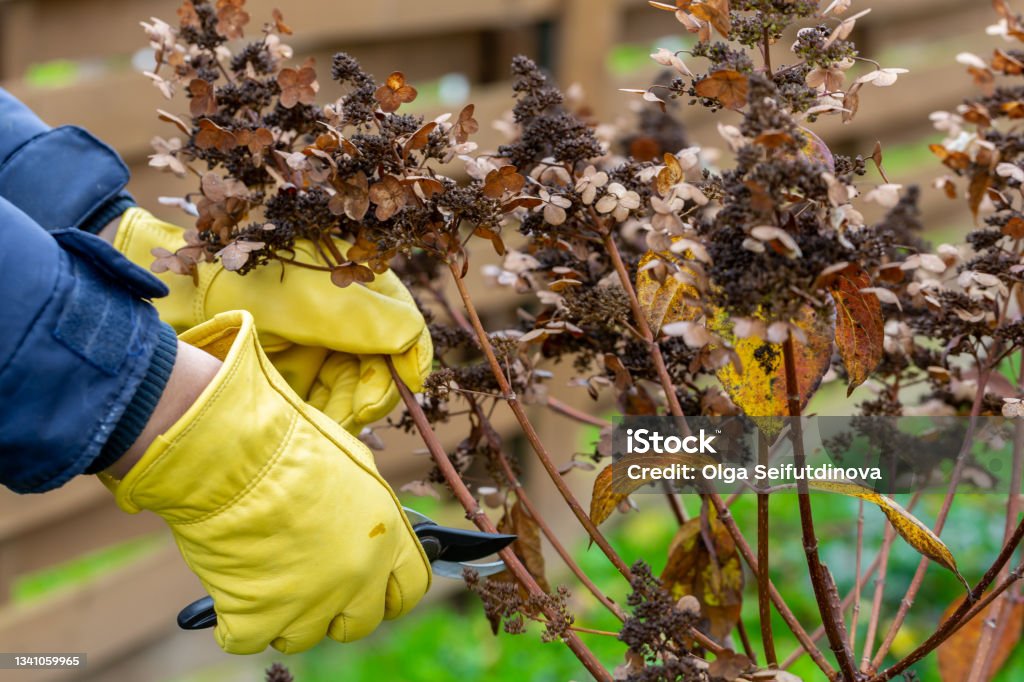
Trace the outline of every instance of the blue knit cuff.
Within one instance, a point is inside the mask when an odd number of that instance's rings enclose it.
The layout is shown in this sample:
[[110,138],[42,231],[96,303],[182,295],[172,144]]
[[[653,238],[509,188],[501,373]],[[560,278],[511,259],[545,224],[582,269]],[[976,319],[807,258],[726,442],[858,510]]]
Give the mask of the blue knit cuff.
[[165,323],[160,323],[156,346],[147,372],[99,455],[86,470],[86,474],[95,474],[109,467],[121,457],[136,440],[149,420],[158,403],[172,371],[177,353],[177,337],[171,327]]
[[122,191],[117,195],[113,197],[82,222],[80,229],[97,235],[107,224],[121,216],[125,211],[138,205],[133,197],[126,191]]

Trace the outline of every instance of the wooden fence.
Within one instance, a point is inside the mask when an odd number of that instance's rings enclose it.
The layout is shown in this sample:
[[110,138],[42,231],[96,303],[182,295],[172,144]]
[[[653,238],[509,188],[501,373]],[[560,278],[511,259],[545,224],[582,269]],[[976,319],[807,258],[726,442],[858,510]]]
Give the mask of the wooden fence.
[[[171,621],[177,608],[199,594],[199,585],[186,569],[154,516],[128,516],[117,510],[106,491],[93,479],[81,479],[50,495],[21,497],[0,490],[0,651],[88,651],[88,670],[23,672],[8,678],[21,682],[54,681],[155,682],[213,661],[221,656],[209,637],[176,634]],[[650,45],[656,38],[680,32],[671,15],[649,9],[643,0],[460,0],[406,1],[304,0],[284,4],[286,19],[295,29],[296,59],[313,54],[323,66],[336,49],[351,51],[376,75],[401,68],[414,83],[458,71],[470,81],[479,119],[487,121],[511,106],[506,64],[516,52],[531,54],[553,70],[561,83],[581,82],[595,110],[605,117],[625,112],[631,100],[615,89],[647,83],[654,69],[627,78],[609,71],[608,53],[622,42]],[[117,148],[133,169],[132,190],[143,205],[155,207],[157,196],[180,194],[191,188],[145,166],[151,136],[170,132],[154,115],[155,108],[167,106],[149,82],[129,66],[129,56],[146,43],[137,22],[155,16],[173,19],[176,0],[0,0],[0,82],[24,99],[52,124],[83,124]],[[823,137],[845,149],[870,153],[876,139],[892,143],[918,140],[927,130],[927,116],[933,109],[952,108],[971,91],[970,80],[952,58],[957,51],[987,45],[982,29],[991,19],[988,3],[953,0],[878,0],[873,13],[860,22],[858,40],[867,55],[889,48],[895,66],[910,66],[912,72],[891,90],[866,89],[861,113],[852,126],[829,120],[821,126]],[[18,577],[130,538],[153,534],[166,538],[162,548],[97,580],[26,605],[9,604],[10,585]],[[378,458],[387,478],[401,483],[424,471],[423,460],[412,455],[420,446],[414,438],[388,433],[388,451]],[[31,65],[60,58],[92,65],[78,81],[60,88],[33,88],[20,79]],[[720,145],[714,126],[724,118],[688,113],[685,120],[694,143]],[[925,215],[946,222],[967,219],[933,192],[926,192]],[[572,429],[546,428],[566,456],[574,449]],[[924,183],[939,171],[934,163],[894,180]],[[257,26],[276,3],[265,0],[249,0],[249,9]],[[506,432],[513,432],[507,413],[499,418]],[[180,214],[160,208],[161,215],[180,220]],[[483,130],[484,145],[497,141]],[[452,446],[456,435],[444,436]]]

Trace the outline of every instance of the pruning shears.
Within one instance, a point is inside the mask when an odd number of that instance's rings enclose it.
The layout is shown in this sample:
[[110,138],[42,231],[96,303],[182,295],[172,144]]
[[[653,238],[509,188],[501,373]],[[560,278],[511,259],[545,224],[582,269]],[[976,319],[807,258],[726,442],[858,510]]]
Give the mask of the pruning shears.
[[[505,569],[505,563],[501,560],[485,563],[469,563],[500,551],[517,539],[517,535],[487,533],[441,526],[428,517],[410,508],[402,507],[430,562],[434,576],[461,580],[464,570],[469,569],[482,576],[493,575]],[[181,629],[196,630],[214,627],[218,621],[212,597],[206,596],[190,604],[179,612],[177,622]]]

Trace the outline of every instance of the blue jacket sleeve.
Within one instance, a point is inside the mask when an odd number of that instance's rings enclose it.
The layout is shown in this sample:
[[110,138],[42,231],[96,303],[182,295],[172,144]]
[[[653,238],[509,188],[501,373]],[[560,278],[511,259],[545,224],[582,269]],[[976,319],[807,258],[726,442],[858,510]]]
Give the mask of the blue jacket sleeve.
[[176,341],[173,331],[159,320],[155,310],[145,299],[166,295],[166,287],[149,273],[132,264],[99,237],[71,228],[48,230],[0,196],[0,401],[0,483],[17,492],[40,492],[57,487],[77,474],[97,471],[113,463],[142,430],[160,396],[174,362]]
[[94,233],[136,203],[125,190],[129,177],[128,169],[115,151],[83,129],[73,126],[50,128],[27,107],[5,90],[0,87],[0,194],[46,230],[74,227]]

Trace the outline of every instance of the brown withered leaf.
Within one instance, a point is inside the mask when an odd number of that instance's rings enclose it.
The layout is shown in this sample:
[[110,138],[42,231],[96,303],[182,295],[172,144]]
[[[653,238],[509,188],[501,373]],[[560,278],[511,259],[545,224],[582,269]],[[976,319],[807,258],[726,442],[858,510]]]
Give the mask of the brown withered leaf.
[[[716,374],[732,401],[748,415],[754,417],[773,417],[789,415],[782,346],[756,337],[736,339],[733,334],[729,317],[723,310],[709,318],[708,327],[716,332],[732,346],[738,357],[738,363],[729,363],[719,369]],[[795,321],[807,337],[807,344],[794,338],[795,358],[801,407],[805,406],[817,389],[822,378],[829,368],[834,334],[833,322],[828,315],[816,315],[810,306],[804,306],[801,317]]]
[[217,33],[229,39],[240,39],[244,37],[243,28],[250,21],[250,16],[244,9],[245,0],[217,0],[216,4],[218,21],[216,27]]
[[350,220],[361,221],[369,208],[369,191],[367,177],[363,171],[357,171],[354,175],[343,177],[335,176],[332,180],[332,185],[336,191],[328,203],[328,208],[333,215],[346,215]]
[[201,191],[204,197],[212,201],[223,201],[230,198],[244,198],[247,193],[246,186],[238,180],[231,178],[223,178],[213,171],[209,171],[201,177]]
[[405,207],[408,199],[405,187],[396,177],[386,174],[381,181],[370,187],[369,192],[369,199],[376,205],[375,216],[378,220],[383,221],[388,219]]
[[989,109],[985,106],[979,103],[972,104],[963,106],[961,115],[966,122],[982,127],[990,127],[992,123]]
[[729,0],[699,0],[689,4],[688,11],[696,18],[711,24],[723,38],[728,38],[731,32],[731,24]]
[[366,234],[365,230],[361,230],[356,239],[355,243],[350,246],[345,255],[348,260],[359,262],[365,262],[373,259],[379,256],[379,252],[377,243],[369,239]]
[[444,184],[437,179],[426,176],[408,176],[404,179],[406,184],[413,187],[415,193],[425,199],[429,199],[435,195],[444,191]]
[[1005,0],[992,0],[993,7],[999,16],[1007,21],[1007,31],[1008,35],[1015,38],[1019,41],[1024,42],[1024,32],[1019,23],[1018,17],[1011,9]]
[[775,206],[775,201],[768,192],[764,185],[752,179],[744,180],[744,185],[751,191],[751,206],[757,211],[761,213],[771,213]]
[[280,34],[288,35],[292,35],[293,32],[290,26],[285,23],[282,12],[275,7],[272,11],[272,15],[274,22],[274,26]]
[[368,267],[353,262],[349,262],[337,266],[332,269],[330,275],[332,283],[339,287],[344,288],[354,283],[368,283],[374,281],[374,273]]
[[[986,627],[986,623],[992,616],[994,603],[990,603],[948,639],[939,646],[937,653],[939,672],[942,682],[959,682],[969,678],[982,633]],[[1014,600],[1011,604],[1004,601],[1001,612],[1001,618],[1005,624],[998,633],[998,639],[993,641],[994,652],[992,663],[984,682],[993,679],[1019,644],[1024,630],[1024,601]],[[945,621],[959,608],[965,597],[961,597],[952,603],[946,610],[941,620]]]
[[477,121],[474,117],[475,105],[471,103],[465,106],[460,112],[457,120],[452,129],[453,135],[457,143],[462,144],[468,141],[469,137],[479,131],[479,125]]
[[236,271],[243,267],[247,261],[251,252],[261,249],[265,246],[265,242],[256,242],[235,240],[216,253],[215,257],[219,258],[223,267],[229,271]]
[[641,162],[652,161],[662,155],[663,151],[661,145],[657,139],[651,136],[645,135],[637,137],[630,142],[629,155]]
[[311,66],[304,66],[300,69],[284,68],[279,72],[276,79],[281,89],[280,102],[283,107],[291,109],[300,103],[307,105],[311,105],[315,103],[319,85],[316,79],[315,69]]
[[848,395],[868,378],[881,361],[884,351],[884,319],[882,315],[881,304],[876,295],[862,293],[861,289],[871,287],[871,276],[857,265],[838,274],[830,288],[836,311],[835,340],[849,377]]
[[794,141],[792,135],[783,130],[771,130],[763,132],[754,139],[754,143],[770,149],[776,148],[784,144],[789,144]]
[[505,245],[499,233],[492,229],[486,226],[477,226],[472,233],[476,236],[490,240],[494,249],[498,256],[504,256],[506,249]]
[[950,151],[940,144],[931,144],[929,147],[930,151],[938,157],[943,164],[953,170],[964,170],[970,166],[970,157],[965,153],[961,151]]
[[934,532],[892,498],[878,493],[866,487],[850,483],[823,481],[808,481],[808,485],[814,489],[862,499],[876,505],[885,515],[896,532],[915,550],[954,573],[969,592],[970,586],[959,572],[956,561],[949,549]]
[[407,158],[410,152],[416,150],[421,149],[427,145],[430,133],[437,127],[437,123],[433,121],[426,123],[413,133],[403,146],[403,159]]
[[701,97],[718,100],[724,107],[732,109],[739,109],[746,105],[749,94],[749,78],[736,70],[728,69],[721,69],[712,73],[695,85],[695,92]]
[[858,83],[854,83],[846,93],[843,99],[842,123],[846,124],[850,123],[854,118],[859,110],[860,102],[860,91],[862,84]]
[[182,4],[177,10],[177,14],[179,21],[181,27],[187,27],[198,28],[201,26],[201,22],[191,0],[184,0]]
[[690,519],[679,528],[668,550],[668,560],[660,579],[675,601],[687,595],[695,596],[700,606],[701,622],[699,629],[718,642],[723,642],[736,625],[740,616],[744,578],[739,555],[734,542],[724,525],[718,519],[712,507],[707,512],[708,535],[715,552],[709,551],[701,532],[701,517]]
[[1007,117],[1013,120],[1024,118],[1024,102],[1019,101],[1005,102],[1001,106],[1001,110],[1005,113]]
[[396,71],[390,74],[384,84],[376,89],[374,96],[383,112],[390,113],[396,111],[402,104],[414,101],[418,93],[414,87],[406,83],[404,73]]
[[1009,76],[1021,75],[1024,71],[1024,62],[1023,62],[1002,50],[997,48],[994,52],[991,62],[991,68]]
[[524,208],[534,208],[543,204],[542,200],[536,197],[520,196],[516,196],[503,203],[501,207],[503,212],[509,212],[521,207]]
[[971,179],[968,189],[968,203],[975,220],[977,220],[980,207],[985,197],[991,182],[991,177],[987,171],[983,169],[979,169],[974,174]]
[[177,127],[180,131],[186,135],[191,135],[191,130],[180,117],[163,110],[157,108],[158,117],[160,120],[171,123]]
[[716,656],[715,660],[710,663],[708,667],[708,674],[714,679],[726,682],[734,682],[741,675],[749,671],[755,666],[747,656],[730,651],[725,651],[720,655]]
[[[517,535],[517,539],[512,543],[511,548],[544,592],[550,592],[550,587],[545,574],[545,563],[542,551],[541,538],[541,532],[538,523],[517,500],[499,522],[497,528],[498,532]],[[506,570],[491,578],[510,581],[514,580]],[[523,596],[528,596],[524,591]]]
[[672,187],[684,179],[684,173],[677,157],[674,154],[666,153],[663,156],[665,167],[657,174],[656,185],[659,194],[667,197]]
[[248,148],[251,154],[258,156],[262,155],[265,149],[271,146],[274,142],[274,137],[270,130],[264,127],[253,129],[243,129],[234,133],[235,139],[237,144]]
[[190,113],[193,118],[212,115],[217,112],[217,103],[215,95],[215,89],[212,84],[204,80],[196,78],[191,80],[187,88],[191,97],[189,105]]
[[1002,233],[1014,239],[1020,239],[1024,238],[1024,218],[1017,216],[1013,216],[1002,228]]
[[194,137],[194,141],[197,147],[201,149],[216,149],[222,152],[226,152],[232,149],[237,145],[237,141],[233,133],[222,128],[211,120],[203,118],[199,122],[199,130]]
[[506,192],[513,193],[519,192],[525,186],[525,178],[519,174],[514,166],[507,165],[491,171],[486,175],[482,191],[485,197],[497,199],[501,198]]

